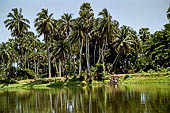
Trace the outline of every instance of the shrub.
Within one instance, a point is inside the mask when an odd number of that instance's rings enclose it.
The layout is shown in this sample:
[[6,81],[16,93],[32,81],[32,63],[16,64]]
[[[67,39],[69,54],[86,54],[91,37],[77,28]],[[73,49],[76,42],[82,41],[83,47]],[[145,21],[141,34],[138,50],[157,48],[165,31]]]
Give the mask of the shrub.
[[124,80],[126,80],[132,76],[127,74],[126,74],[123,79]]
[[34,71],[30,69],[25,68],[23,69],[18,69],[17,74],[17,79],[34,79],[35,77]]
[[155,73],[155,70],[149,69],[147,72],[153,74],[151,73]]
[[86,86],[87,84],[87,82],[86,81],[82,81],[80,84],[82,85],[80,86]]
[[102,81],[104,75],[103,70],[104,72],[104,65],[102,64],[96,64],[96,69],[97,77],[96,75],[97,80]]

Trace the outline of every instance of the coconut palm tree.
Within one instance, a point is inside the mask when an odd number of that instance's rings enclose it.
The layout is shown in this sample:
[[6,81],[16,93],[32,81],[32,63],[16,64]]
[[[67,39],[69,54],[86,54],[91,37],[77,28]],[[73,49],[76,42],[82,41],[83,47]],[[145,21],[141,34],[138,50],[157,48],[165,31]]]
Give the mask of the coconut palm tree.
[[170,6],[167,11],[167,17],[170,21]]
[[78,19],[74,19],[73,22],[74,24],[72,25],[74,25],[72,33],[70,38],[71,42],[71,43],[75,43],[78,42],[79,46],[79,76],[81,76],[82,64],[82,53],[84,41],[83,42],[84,35],[83,34],[81,22],[80,18],[76,18]]
[[42,34],[44,37],[44,38],[46,45],[47,49],[48,61],[48,69],[49,79],[51,76],[51,63],[50,54],[49,45],[52,32],[53,34],[54,19],[52,18],[53,14],[54,13],[48,14],[48,9],[42,9],[42,11],[37,14],[37,18],[35,20],[35,26],[37,31],[40,37]]
[[8,50],[7,49],[7,44],[6,44],[2,42],[2,44],[0,44],[0,57],[3,70],[3,74],[1,75],[6,75],[4,73],[6,68],[8,67],[8,63],[10,59],[10,54]]
[[[98,28],[101,38],[102,42],[104,42],[102,48],[100,56],[101,56],[102,56],[102,61],[104,65],[104,59],[105,53],[108,43],[108,42],[111,38],[113,33],[113,27],[114,29],[112,22],[112,17],[106,8],[104,8],[98,15],[103,17],[101,18],[99,18],[99,30]],[[98,62],[100,61],[100,57],[99,58]]]
[[140,39],[144,42],[151,37],[150,35],[149,28],[141,28],[139,31]]
[[[66,33],[66,39],[69,40],[69,36],[72,29],[73,29],[73,25],[72,14],[64,13],[63,17],[62,15],[61,17],[61,21],[62,21],[61,25],[61,29],[63,29],[63,32]],[[72,68],[71,64],[72,54],[72,50],[71,41],[69,41],[69,45],[70,47],[69,52],[70,50],[69,54],[70,52],[69,59],[69,71],[71,75],[71,66]]]
[[[16,38],[18,38],[22,36],[28,29],[30,27],[29,24],[30,23],[28,19],[24,18],[22,14],[22,10],[20,7],[19,12],[17,8],[15,8],[11,10],[13,11],[9,13],[8,12],[7,18],[8,16],[8,19],[4,21],[5,26],[11,31],[11,35]],[[9,66],[12,67],[13,60],[14,48],[14,47],[13,48],[10,64],[11,65]],[[11,72],[11,68],[10,67],[9,75],[13,74]],[[16,45],[15,43],[14,45]]]
[[[61,78],[61,73],[62,71],[64,76],[65,65],[65,61],[67,56],[69,52],[69,47],[68,42],[69,44],[68,40],[58,40],[60,41],[55,41],[54,43],[55,45],[52,52],[53,56],[54,56],[59,59],[59,75]],[[63,70],[61,70],[61,66],[63,65]],[[66,73],[66,79],[68,77]]]
[[115,39],[113,42],[114,48],[115,46],[115,50],[117,53],[117,55],[113,63],[116,67],[116,65],[118,61],[118,59],[120,59],[124,53],[126,56],[126,53],[129,53],[130,49],[131,51],[134,46],[135,46],[137,37],[136,35],[131,28],[126,26],[122,26],[120,29],[120,36],[116,38]]
[[87,80],[90,76],[90,69],[89,54],[89,36],[91,31],[93,27],[94,15],[93,11],[90,5],[90,3],[83,3],[80,8],[79,15],[80,15],[80,19],[82,27],[82,31],[84,32],[86,39],[86,55],[87,69],[88,71],[87,76]]

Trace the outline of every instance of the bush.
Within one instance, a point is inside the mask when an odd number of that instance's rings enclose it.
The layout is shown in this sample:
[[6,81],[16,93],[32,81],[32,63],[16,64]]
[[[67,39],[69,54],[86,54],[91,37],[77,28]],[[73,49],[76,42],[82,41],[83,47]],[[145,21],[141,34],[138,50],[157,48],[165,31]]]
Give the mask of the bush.
[[147,72],[153,74],[151,73],[155,73],[155,70],[149,69]]
[[96,70],[97,76],[96,77],[98,81],[102,81],[104,76],[104,72],[103,74],[104,69],[104,65],[102,64],[96,64]]
[[82,85],[80,86],[86,86],[87,84],[87,82],[86,81],[82,81],[80,84]]
[[126,74],[123,79],[124,80],[128,80],[126,79],[131,78],[131,75]]
[[25,68],[23,69],[18,69],[17,74],[17,79],[21,79],[19,80],[26,79],[34,79],[35,77],[34,71],[30,69]]

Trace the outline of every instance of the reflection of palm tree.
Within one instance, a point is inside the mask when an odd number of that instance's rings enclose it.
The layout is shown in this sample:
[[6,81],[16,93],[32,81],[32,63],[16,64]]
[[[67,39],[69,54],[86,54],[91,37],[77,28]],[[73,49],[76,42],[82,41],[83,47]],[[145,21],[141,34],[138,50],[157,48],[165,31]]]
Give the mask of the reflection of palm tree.
[[49,77],[51,77],[51,64],[50,55],[49,46],[50,34],[52,34],[54,27],[53,29],[54,21],[52,17],[53,16],[52,12],[51,14],[48,14],[48,10],[44,9],[41,9],[43,10],[36,15],[38,16],[35,20],[35,25],[36,29],[39,34],[39,36],[44,35],[44,39],[46,44],[48,57],[48,67]]

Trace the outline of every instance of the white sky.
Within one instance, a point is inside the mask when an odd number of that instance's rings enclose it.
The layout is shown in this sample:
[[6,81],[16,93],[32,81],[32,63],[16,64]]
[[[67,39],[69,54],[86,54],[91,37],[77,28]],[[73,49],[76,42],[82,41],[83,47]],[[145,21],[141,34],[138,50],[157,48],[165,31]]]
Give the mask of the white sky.
[[31,29],[35,34],[36,32],[34,26],[34,19],[36,18],[36,14],[41,11],[41,7],[42,8],[50,9],[49,10],[50,13],[54,13],[54,18],[59,19],[63,13],[72,13],[74,18],[78,17],[79,10],[81,5],[83,2],[87,2],[91,3],[92,9],[94,10],[95,16],[96,18],[98,14],[103,8],[107,8],[110,13],[111,14],[113,19],[119,21],[120,25],[124,25],[132,27],[133,29],[137,31],[142,27],[148,27],[153,34],[156,30],[160,30],[163,29],[163,25],[167,23],[168,23],[167,17],[166,16],[166,12],[169,6],[170,2],[169,0],[0,0],[0,42],[2,42],[6,41],[11,37],[10,35],[10,31],[8,31],[3,22],[7,18],[7,14],[11,11],[12,8],[22,8],[24,17],[30,20],[31,24]]

